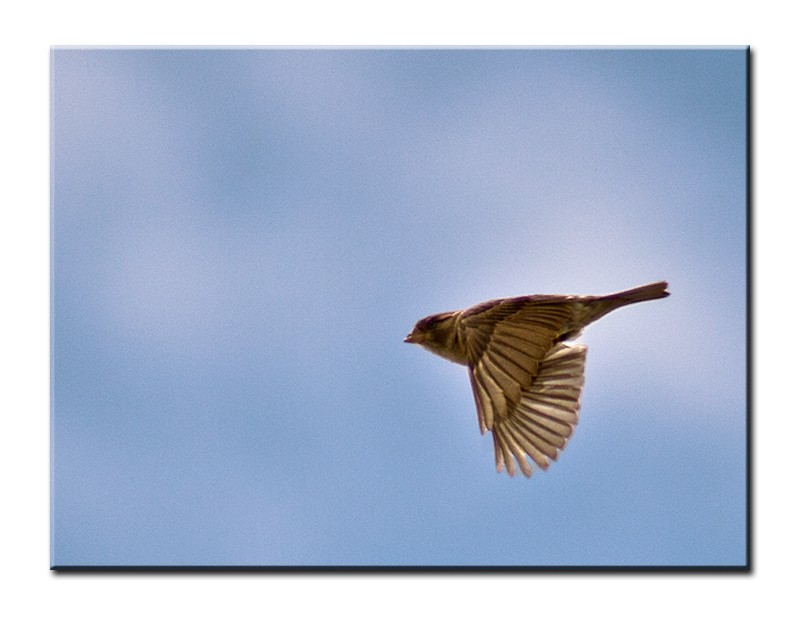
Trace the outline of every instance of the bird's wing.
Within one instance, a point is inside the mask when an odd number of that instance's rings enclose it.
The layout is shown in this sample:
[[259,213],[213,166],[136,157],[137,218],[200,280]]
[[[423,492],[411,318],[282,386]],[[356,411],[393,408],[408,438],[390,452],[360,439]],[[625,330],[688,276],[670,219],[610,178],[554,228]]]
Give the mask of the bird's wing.
[[494,429],[496,423],[511,414],[513,407],[522,401],[523,392],[531,386],[545,357],[571,325],[574,304],[569,297],[537,296],[526,296],[483,303],[464,311],[460,320],[469,363],[470,380],[476,404],[481,432]]
[[581,392],[583,387],[586,352],[586,345],[559,343],[542,360],[538,372],[528,387],[522,390],[520,401],[511,404],[508,413],[501,418],[496,418],[492,428],[497,472],[502,472],[504,467],[512,477],[515,473],[515,458],[525,476],[530,477],[533,472],[525,456],[530,457],[540,468],[547,469],[549,465],[565,447],[577,424]]

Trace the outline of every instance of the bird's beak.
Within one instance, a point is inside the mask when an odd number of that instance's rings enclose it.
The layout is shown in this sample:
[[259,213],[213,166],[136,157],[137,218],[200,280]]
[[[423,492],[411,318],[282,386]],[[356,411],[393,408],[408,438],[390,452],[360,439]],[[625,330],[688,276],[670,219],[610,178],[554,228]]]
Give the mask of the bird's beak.
[[419,334],[415,334],[413,330],[412,332],[407,335],[404,340],[404,342],[409,343],[420,343],[422,339],[422,338]]

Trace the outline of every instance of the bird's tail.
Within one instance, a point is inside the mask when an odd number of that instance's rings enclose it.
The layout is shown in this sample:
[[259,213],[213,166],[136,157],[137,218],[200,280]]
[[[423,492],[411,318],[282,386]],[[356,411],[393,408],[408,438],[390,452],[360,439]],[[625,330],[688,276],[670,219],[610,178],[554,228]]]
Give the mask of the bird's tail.
[[604,296],[597,298],[601,300],[619,301],[619,305],[624,305],[637,302],[663,298],[670,294],[667,290],[668,284],[665,280],[641,286],[628,290]]
[[587,311],[589,318],[584,322],[587,324],[592,322],[620,307],[639,302],[663,298],[671,294],[667,291],[668,283],[665,281],[661,281],[602,296],[597,296],[590,299],[591,301]]

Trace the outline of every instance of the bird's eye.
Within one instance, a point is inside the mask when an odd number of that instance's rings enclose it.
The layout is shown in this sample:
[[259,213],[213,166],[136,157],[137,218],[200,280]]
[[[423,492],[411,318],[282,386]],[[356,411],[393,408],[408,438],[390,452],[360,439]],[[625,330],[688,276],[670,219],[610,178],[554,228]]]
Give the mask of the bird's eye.
[[431,318],[427,320],[426,324],[425,324],[427,329],[432,329],[436,327],[440,324],[441,320],[440,318]]

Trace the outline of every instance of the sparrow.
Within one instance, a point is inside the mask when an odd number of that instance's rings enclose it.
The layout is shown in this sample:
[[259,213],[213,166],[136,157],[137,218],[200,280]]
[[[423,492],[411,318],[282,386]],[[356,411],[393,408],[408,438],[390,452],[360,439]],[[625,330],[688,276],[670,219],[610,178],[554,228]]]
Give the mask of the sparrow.
[[607,295],[530,295],[489,300],[466,309],[435,314],[419,320],[403,341],[418,345],[441,357],[467,367],[481,434],[492,432],[497,471],[516,475],[515,460],[524,475],[530,477],[533,471],[527,458],[544,471],[556,459],[570,438],[577,424],[583,385],[587,346],[569,342],[578,336],[586,326],[619,307],[668,296],[667,283],[662,281]]

